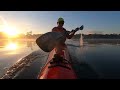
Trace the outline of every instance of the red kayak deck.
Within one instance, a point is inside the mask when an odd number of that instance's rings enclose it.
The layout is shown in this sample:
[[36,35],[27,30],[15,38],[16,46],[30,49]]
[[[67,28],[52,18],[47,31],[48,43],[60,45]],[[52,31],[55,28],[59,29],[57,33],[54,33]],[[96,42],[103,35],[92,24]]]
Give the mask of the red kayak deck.
[[[48,57],[48,59],[45,65],[42,69],[38,77],[38,79],[77,79],[77,77],[72,67],[71,63],[66,64],[62,63],[60,66],[60,64],[55,66],[56,65],[51,65],[50,62],[51,62],[53,58],[55,53],[55,49],[53,49],[50,53]],[[68,51],[66,46],[65,49],[63,51],[63,55],[64,59],[65,59],[70,62],[69,52]]]

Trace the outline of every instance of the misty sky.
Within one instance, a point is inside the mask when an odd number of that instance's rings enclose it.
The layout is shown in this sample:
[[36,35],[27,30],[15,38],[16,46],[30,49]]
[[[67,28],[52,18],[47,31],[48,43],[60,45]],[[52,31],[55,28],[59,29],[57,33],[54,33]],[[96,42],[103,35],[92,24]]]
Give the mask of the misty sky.
[[107,33],[116,33],[120,34],[120,11],[0,11],[0,25],[2,25],[5,21],[8,25],[15,26],[20,33],[24,33],[28,31],[33,31],[33,33],[45,33],[51,31],[52,28],[56,26],[57,26],[57,20],[59,17],[63,17],[65,19],[65,23],[64,27],[68,30],[70,31],[71,30],[82,25],[84,25],[84,33],[96,32],[96,33],[100,32]]

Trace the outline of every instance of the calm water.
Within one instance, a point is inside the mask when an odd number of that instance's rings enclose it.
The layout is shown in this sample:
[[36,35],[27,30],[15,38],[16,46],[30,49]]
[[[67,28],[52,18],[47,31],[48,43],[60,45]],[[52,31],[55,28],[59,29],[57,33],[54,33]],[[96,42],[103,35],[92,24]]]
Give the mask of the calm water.
[[[74,63],[73,65],[76,72],[79,78],[96,78],[113,79],[120,79],[120,44],[118,43],[113,44],[113,42],[108,44],[106,43],[102,43],[97,41],[97,43],[90,43],[86,41],[85,41],[83,46],[81,48],[79,45],[79,40],[70,40],[68,41],[67,42],[68,48],[72,59]],[[14,41],[7,41],[4,43],[0,43],[0,62],[1,60],[0,67],[0,75],[3,75],[4,71],[5,73],[5,68],[8,67],[12,66],[15,63],[21,58],[29,54],[34,51],[38,50],[39,49],[35,42],[28,42],[24,41],[20,42]],[[41,56],[41,61],[36,61],[32,64],[30,68],[27,68],[27,71],[30,73],[26,73],[24,70],[19,76],[18,74],[18,78],[33,78],[32,77],[32,74],[35,72],[37,75],[40,68],[39,66],[41,62],[42,66],[45,62],[46,59],[44,59],[44,62]],[[35,75],[35,74],[33,75],[34,77]],[[42,63],[43,61],[44,63]],[[26,77],[25,76],[26,74]]]
[[[73,42],[69,42],[69,48],[72,59],[75,59],[73,60],[78,62],[76,63],[75,64],[76,71],[78,68],[78,72],[79,78],[90,78],[89,76],[91,75],[85,75],[87,74],[86,72],[84,73],[79,72],[81,71],[80,68],[80,64],[77,64],[83,62],[89,65],[90,67],[91,68],[98,74],[100,78],[107,79],[120,79],[120,44],[116,44],[110,43],[112,44],[97,43],[93,44],[89,43],[86,42],[83,47],[79,47],[79,42],[77,41],[71,41]],[[82,66],[84,70],[85,66],[86,65]],[[83,76],[80,75],[83,74]],[[88,70],[90,69],[85,69]],[[93,76],[94,78],[94,75]]]
[[20,59],[24,57],[34,51],[38,49],[39,49],[36,44],[35,42],[29,41],[24,41],[10,40],[1,40],[0,43],[0,78],[3,74],[4,72],[5,74],[6,69],[10,67],[14,64]]

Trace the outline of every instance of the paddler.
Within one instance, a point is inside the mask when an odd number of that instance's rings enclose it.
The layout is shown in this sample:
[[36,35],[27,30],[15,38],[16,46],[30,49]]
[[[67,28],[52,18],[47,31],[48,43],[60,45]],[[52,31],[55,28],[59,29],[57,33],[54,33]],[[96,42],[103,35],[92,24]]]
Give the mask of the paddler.
[[76,29],[71,31],[67,31],[63,26],[65,22],[63,18],[60,17],[57,22],[57,27],[54,27],[52,30],[52,32],[61,32],[65,37],[65,39],[60,41],[60,42],[56,44],[55,50],[56,52],[55,56],[56,56],[60,57],[58,56],[62,54],[61,53],[64,48],[66,39],[71,39],[74,35],[77,29],[78,29],[80,28],[76,28]]

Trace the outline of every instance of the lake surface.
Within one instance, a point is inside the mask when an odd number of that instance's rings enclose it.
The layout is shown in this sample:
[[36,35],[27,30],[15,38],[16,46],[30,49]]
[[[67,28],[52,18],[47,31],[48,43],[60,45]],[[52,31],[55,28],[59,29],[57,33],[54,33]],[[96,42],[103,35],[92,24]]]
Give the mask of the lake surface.
[[[103,42],[101,43],[91,43],[85,42],[87,43],[83,45],[85,46],[80,47],[78,41],[71,41],[73,42],[69,42],[68,48],[69,48],[72,59],[74,59],[74,61],[77,61],[76,66],[75,64],[77,70],[78,69],[80,68],[80,65],[77,65],[80,62],[84,62],[90,66],[100,77],[100,78],[107,79],[120,79],[120,44],[116,43],[117,42],[112,43],[108,43],[108,44]],[[85,75],[85,73],[82,77],[80,74],[81,74],[79,70],[78,74],[79,74],[79,77],[87,78],[89,78],[88,76],[90,75],[86,75],[86,77],[84,77]],[[99,41],[100,40],[96,41],[99,42]]]
[[[74,63],[73,66],[79,78],[94,78],[111,79],[120,79],[120,44],[112,41],[111,43],[106,43],[106,40],[102,40],[104,41],[102,42],[98,40],[92,40],[92,43],[91,40],[84,40],[84,45],[80,47],[79,44],[79,40],[69,40],[65,43],[67,43],[70,54],[72,59]],[[37,50],[40,50],[36,44],[35,42],[27,41],[3,41],[0,44],[0,75],[1,77],[6,70],[6,67],[10,67],[14,64],[20,59],[33,52]],[[43,60],[41,56],[41,61],[36,61],[32,64],[30,68],[29,68],[26,70],[30,73],[21,72],[19,76],[16,78],[32,78],[32,74],[36,71],[36,72],[41,71],[38,69],[40,69],[39,65],[41,66],[44,64],[46,59]],[[34,77],[35,75],[35,74],[33,75]],[[39,64],[41,63],[42,65]],[[26,75],[28,74],[29,76]],[[43,58],[45,58],[44,56]],[[44,63],[42,63],[43,61]],[[39,73],[35,73],[37,74]],[[31,73],[31,77],[30,75]],[[27,76],[24,76],[25,75]]]
[[0,43],[0,77],[4,74],[7,69],[8,68],[12,66],[14,64],[20,59],[30,54],[30,53],[39,49],[36,44],[35,42],[31,41],[24,41],[10,40],[1,40]]

